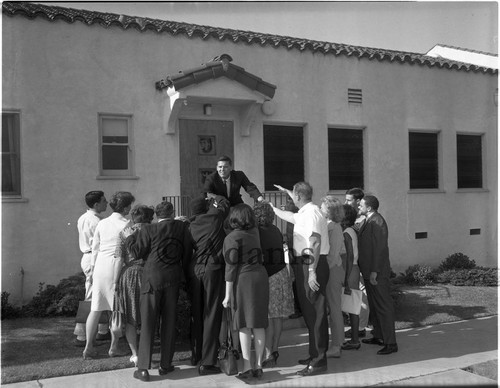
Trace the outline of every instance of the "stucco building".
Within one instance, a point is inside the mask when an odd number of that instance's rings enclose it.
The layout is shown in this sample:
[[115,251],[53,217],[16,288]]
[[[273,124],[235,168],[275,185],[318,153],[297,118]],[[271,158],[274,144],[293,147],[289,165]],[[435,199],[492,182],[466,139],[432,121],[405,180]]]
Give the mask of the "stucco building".
[[3,2],[2,241],[2,291],[10,292],[12,303],[28,302],[40,283],[52,284],[81,270],[75,221],[85,211],[84,194],[90,190],[102,189],[108,197],[118,190],[131,191],[140,203],[154,205],[166,196],[174,202],[178,214],[185,214],[187,198],[199,193],[204,176],[215,168],[215,161],[222,153],[233,157],[235,169],[242,169],[273,202],[283,200],[274,190],[273,183],[288,187],[301,180],[309,181],[315,189],[314,202],[329,192],[343,199],[346,189],[358,186],[380,198],[380,211],[389,223],[391,260],[395,273],[417,263],[436,265],[453,252],[463,252],[483,266],[497,266],[497,69],[419,54],[331,43],[36,4]]

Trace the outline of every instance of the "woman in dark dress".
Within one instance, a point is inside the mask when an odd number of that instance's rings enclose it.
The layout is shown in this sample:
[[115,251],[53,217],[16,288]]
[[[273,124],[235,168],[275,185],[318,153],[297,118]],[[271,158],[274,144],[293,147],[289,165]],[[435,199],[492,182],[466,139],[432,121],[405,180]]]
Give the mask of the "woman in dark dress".
[[[265,342],[265,331],[268,324],[268,311],[269,293],[268,276],[263,264],[263,258],[260,245],[260,240],[254,214],[251,207],[245,204],[239,204],[232,208],[229,217],[229,225],[233,231],[225,237],[223,248],[224,257],[226,264],[225,274],[226,290],[223,302],[224,307],[231,307],[233,314],[233,327],[238,330],[243,359],[243,372],[239,373],[236,377],[242,380],[248,380],[254,377],[261,378],[263,357]],[[256,359],[254,368],[251,362],[251,349],[252,333],[254,337]]]
[[[134,224],[126,227],[120,232],[115,256],[121,258],[124,264],[117,288],[114,307],[114,311],[120,314],[120,321],[124,320],[125,326],[125,335],[132,353],[130,360],[137,367],[137,330],[139,329],[141,321],[139,303],[140,298],[141,278],[145,261],[141,258],[136,258],[131,255],[126,248],[125,243],[126,238],[141,229],[142,224],[150,224],[154,217],[154,209],[144,205],[137,205],[130,212],[132,220]],[[113,330],[122,329],[115,327],[111,326]]]
[[269,279],[269,307],[268,312],[269,324],[266,330],[265,358],[263,362],[263,368],[276,366],[279,355],[278,349],[283,325],[283,319],[294,313],[293,289],[289,273],[285,261],[283,245],[283,237],[280,231],[273,223],[275,215],[270,203],[261,202],[254,205],[254,211],[258,227],[262,251],[264,259],[264,263]]

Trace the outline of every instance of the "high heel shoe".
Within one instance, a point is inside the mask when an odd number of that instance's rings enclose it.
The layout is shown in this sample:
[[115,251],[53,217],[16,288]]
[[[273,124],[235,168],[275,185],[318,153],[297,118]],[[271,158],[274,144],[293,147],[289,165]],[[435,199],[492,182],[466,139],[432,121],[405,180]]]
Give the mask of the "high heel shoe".
[[235,377],[243,381],[249,380],[249,379],[253,377],[253,370],[251,369],[248,370],[244,372],[241,372],[237,375]]
[[341,349],[344,350],[359,350],[361,346],[361,343],[356,343],[349,341],[347,342],[345,342],[342,346],[341,344]]
[[84,350],[82,356],[83,354],[83,359],[85,360],[89,359],[93,359],[97,357],[97,351],[95,350]]
[[260,368],[252,371],[253,377],[254,377],[260,380],[261,379],[262,379],[263,374],[263,370]]
[[263,368],[267,368],[274,367],[277,365],[277,360],[279,356],[279,355],[278,351],[276,351],[272,353],[271,354],[267,359],[263,361],[262,366]]
[[138,361],[138,356],[136,356],[132,355],[130,358],[130,362],[134,364],[135,367],[137,367]]
[[109,350],[111,351],[108,351],[108,353],[109,357],[113,358],[114,357],[122,357],[128,355],[125,353],[121,353],[113,351]]

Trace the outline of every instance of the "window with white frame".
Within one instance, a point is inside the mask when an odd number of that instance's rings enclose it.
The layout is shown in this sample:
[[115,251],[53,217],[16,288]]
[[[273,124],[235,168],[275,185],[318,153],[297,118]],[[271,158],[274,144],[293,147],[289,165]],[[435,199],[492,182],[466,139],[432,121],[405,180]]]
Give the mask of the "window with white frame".
[[99,136],[100,158],[100,175],[105,176],[133,176],[133,156],[131,144],[132,134],[132,115],[104,114],[99,114]]
[[458,189],[473,188],[483,188],[482,137],[482,135],[457,134],[457,185]]
[[328,128],[328,154],[329,176],[329,190],[347,190],[354,187],[364,188],[363,140],[363,131],[360,129],[338,128]]
[[21,196],[21,188],[20,149],[20,115],[16,112],[2,112],[2,196]]
[[409,131],[409,173],[410,189],[439,189],[439,172],[438,149],[438,133],[434,132],[416,132]]

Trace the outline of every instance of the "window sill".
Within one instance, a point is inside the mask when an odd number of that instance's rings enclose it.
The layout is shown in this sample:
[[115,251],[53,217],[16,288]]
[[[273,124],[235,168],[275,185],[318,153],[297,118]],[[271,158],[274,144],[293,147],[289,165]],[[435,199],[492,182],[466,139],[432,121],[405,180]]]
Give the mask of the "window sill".
[[484,188],[464,188],[462,189],[458,189],[457,188],[456,193],[472,193],[485,192],[489,192],[489,190]]
[[2,203],[26,203],[30,201],[26,198],[20,197],[2,197]]
[[137,176],[105,176],[99,175],[95,178],[98,180],[137,180],[140,178]]
[[437,193],[442,194],[446,193],[446,191],[441,189],[410,189],[408,192],[408,194],[435,194]]

